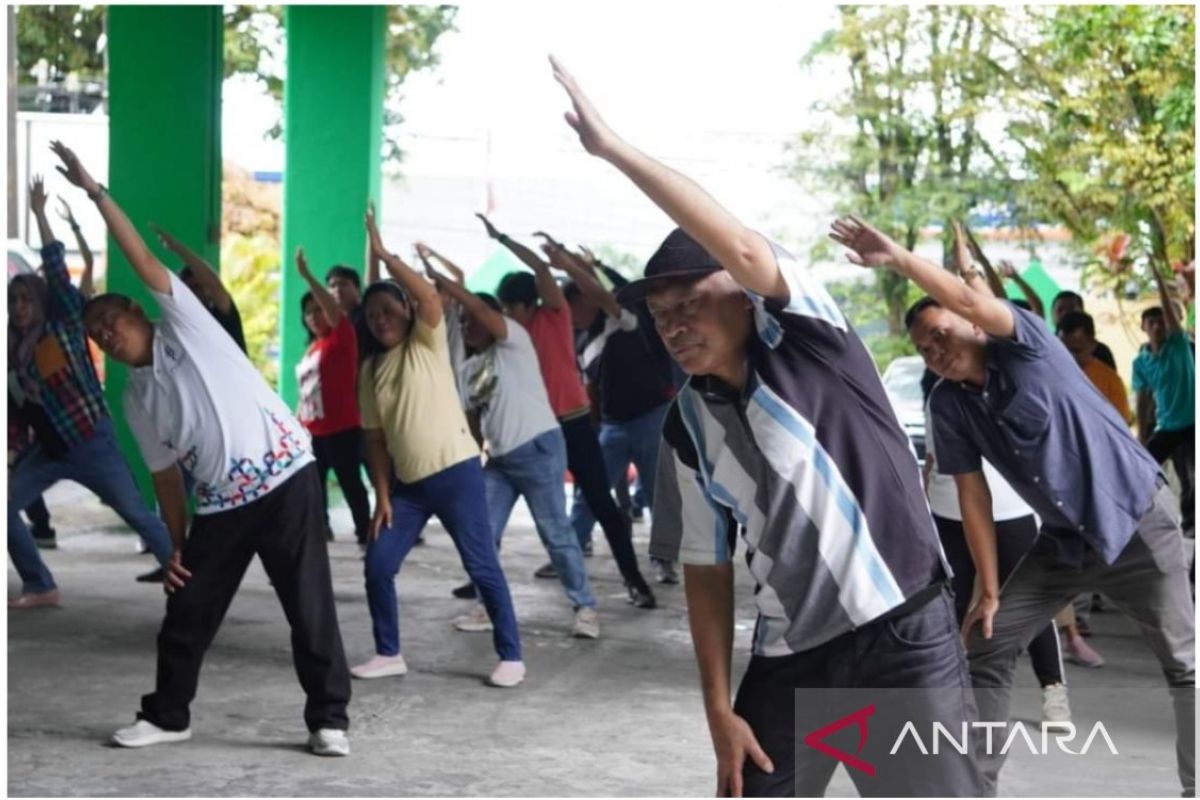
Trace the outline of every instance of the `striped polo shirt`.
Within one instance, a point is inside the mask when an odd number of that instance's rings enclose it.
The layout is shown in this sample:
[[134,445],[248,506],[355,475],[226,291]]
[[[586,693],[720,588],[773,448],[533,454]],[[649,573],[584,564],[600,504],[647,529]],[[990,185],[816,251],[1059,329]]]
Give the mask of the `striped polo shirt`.
[[746,560],[757,585],[754,596],[758,615],[752,650],[758,656],[779,656],[808,650],[874,620],[949,575],[924,494],[916,456],[893,411],[871,356],[827,292],[783,249],[771,243],[791,296],[786,305],[751,293],[757,334],[747,345],[748,383],[741,392],[711,377],[692,377],[672,403],[664,428],[664,446],[660,450],[650,555],[697,566],[730,562],[739,529],[746,544]]

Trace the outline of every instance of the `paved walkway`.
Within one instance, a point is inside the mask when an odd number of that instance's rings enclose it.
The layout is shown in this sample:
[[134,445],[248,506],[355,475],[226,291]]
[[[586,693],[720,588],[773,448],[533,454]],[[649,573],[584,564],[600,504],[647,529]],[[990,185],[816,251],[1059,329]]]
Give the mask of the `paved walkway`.
[[[659,588],[660,609],[641,612],[626,604],[617,571],[597,530],[597,556],[587,562],[601,606],[602,638],[595,642],[569,639],[570,610],[557,583],[530,577],[546,556],[521,508],[506,539],[502,560],[512,583],[530,675],[522,687],[507,692],[482,685],[494,661],[489,636],[456,633],[448,621],[469,607],[448,592],[464,578],[449,538],[436,525],[427,529],[427,545],[413,551],[399,579],[404,650],[411,672],[404,678],[354,683],[350,759],[319,759],[306,754],[301,692],[292,671],[287,625],[260,566],[253,565],[204,665],[190,743],[124,751],[104,744],[114,728],[131,723],[140,695],[153,688],[155,637],[163,609],[162,589],[132,581],[152,565],[112,513],[79,487],[66,483],[47,495],[61,547],[46,554],[64,595],[62,608],[8,614],[8,794],[15,796],[426,796],[431,795],[712,796],[715,767],[697,685],[681,586]],[[1105,669],[1089,672],[1071,667],[1070,679],[1078,687],[1112,687],[1105,711],[1150,717],[1138,747],[1171,753],[1172,737],[1152,728],[1162,713],[1127,687],[1160,687],[1159,671],[1126,619],[1110,613],[1095,615],[1093,644],[1110,659]],[[1005,794],[1176,794],[1172,771],[1145,762],[1137,771],[1102,767],[1063,777],[1040,765],[1014,763],[1005,771]],[[370,656],[371,638],[358,555],[347,511],[339,508],[334,519],[340,540],[331,546],[338,614],[351,662]],[[751,625],[750,583],[740,571],[735,675],[744,667]],[[1016,714],[1036,720],[1041,702],[1029,669],[1020,669]],[[838,771],[830,795],[855,795],[844,772]],[[637,527],[638,551],[645,553],[647,530]],[[20,588],[10,567],[8,593]]]

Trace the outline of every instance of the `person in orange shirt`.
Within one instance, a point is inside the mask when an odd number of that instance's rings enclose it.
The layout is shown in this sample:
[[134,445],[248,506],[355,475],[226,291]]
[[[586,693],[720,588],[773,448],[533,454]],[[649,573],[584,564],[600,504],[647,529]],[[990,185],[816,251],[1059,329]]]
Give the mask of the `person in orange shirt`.
[[1118,373],[1094,355],[1096,344],[1094,321],[1090,315],[1081,311],[1073,311],[1063,316],[1059,322],[1057,332],[1060,339],[1095,386],[1114,407],[1122,418],[1128,423],[1132,422],[1132,414],[1130,409],[1126,387]]

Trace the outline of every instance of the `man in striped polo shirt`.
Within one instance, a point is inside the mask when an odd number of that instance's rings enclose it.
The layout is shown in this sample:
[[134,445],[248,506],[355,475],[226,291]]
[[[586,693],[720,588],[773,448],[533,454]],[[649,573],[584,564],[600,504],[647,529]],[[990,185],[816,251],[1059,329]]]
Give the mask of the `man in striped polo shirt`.
[[[551,58],[556,78],[568,92],[575,110],[566,116],[586,150],[619,168],[679,225],[650,260],[642,278],[617,293],[623,306],[646,302],[663,343],[690,378],[668,411],[660,452],[650,554],[683,562],[690,624],[718,767],[717,795],[805,796],[822,794],[838,762],[814,748],[796,748],[796,690],[817,688],[932,689],[922,715],[957,729],[974,718],[965,659],[946,582],[948,573],[923,493],[916,458],[889,404],[872,359],[828,294],[787,253],[735,219],[695,183],[630,146],[610,130],[568,73]],[[893,767],[886,784],[849,770],[862,794],[978,796],[979,773],[969,757],[918,770]],[[756,588],[757,621],[750,664],[732,705],[730,668],[733,634],[733,554],[739,528]]]

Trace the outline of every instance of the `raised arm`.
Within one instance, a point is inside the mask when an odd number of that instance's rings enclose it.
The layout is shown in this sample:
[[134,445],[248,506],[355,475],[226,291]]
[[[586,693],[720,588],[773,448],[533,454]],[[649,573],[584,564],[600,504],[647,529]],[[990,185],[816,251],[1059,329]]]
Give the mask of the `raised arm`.
[[373,255],[381,260],[392,277],[397,280],[415,302],[417,315],[427,326],[434,327],[441,322],[443,315],[442,304],[436,288],[401,259],[387,250],[383,243],[376,224],[374,204],[369,202],[365,222]]
[[445,259],[423,243],[417,243],[416,247],[418,255],[426,269],[426,273],[438,288],[459,304],[464,312],[483,325],[494,338],[501,341],[507,340],[508,336],[507,322],[503,314],[497,311],[458,282],[445,277],[435,270],[430,262],[431,257],[443,264],[449,263]]
[[462,269],[452,262],[439,252],[434,250],[423,243],[418,243],[418,253],[425,262],[427,267],[429,266],[426,259],[431,257],[435,260],[449,273],[453,281],[461,286],[465,286],[465,275]]
[[47,247],[56,241],[46,214],[47,195],[44,188],[44,183],[41,175],[34,175],[30,184],[28,202],[30,211],[34,214],[40,237],[43,247]]
[[567,92],[574,109],[564,115],[568,123],[577,133],[585,151],[610,163],[623,173],[685,231],[704,247],[744,288],[763,296],[786,302],[790,294],[771,247],[761,235],[744,225],[697,184],[685,176],[642,153],[615,134],[607,125],[573,78],[556,59],[550,57],[554,76]]
[[534,272],[538,294],[545,306],[557,309],[565,306],[565,296],[550,270],[549,265],[530,249],[497,230],[484,214],[477,213],[476,216],[482,221],[489,236],[498,241],[513,253]]
[[567,273],[580,289],[583,294],[593,299],[606,314],[614,319],[620,319],[622,310],[613,293],[602,286],[582,259],[572,253],[548,235],[540,232],[534,235],[542,236],[546,239],[543,250],[547,255],[552,266]]
[[994,271],[982,273],[974,266],[973,261],[970,235],[958,221],[953,221],[951,225],[953,236],[952,264],[956,272],[970,288],[987,296],[1004,297],[1003,288],[998,277],[994,276]]
[[957,221],[954,224],[956,240],[956,245],[960,238],[965,238],[970,257],[974,258],[982,267],[989,289],[995,297],[1003,299],[1006,295],[1002,279],[984,253],[969,227]]
[[151,228],[166,248],[177,255],[191,271],[197,282],[201,284],[218,309],[223,314],[228,313],[233,303],[232,297],[225,287],[215,269],[202,257],[160,227],[152,224]]
[[302,248],[297,247],[295,259],[298,272],[301,277],[308,285],[314,299],[323,312],[330,327],[335,327],[339,324],[345,313],[340,304],[322,283],[316,280],[310,270]]
[[85,298],[90,298],[94,292],[94,255],[88,245],[80,227],[73,215],[71,208],[64,198],[58,197],[61,207],[58,211],[60,217],[67,221],[75,237],[77,245],[84,262],[84,267],[78,289]]
[[963,317],[995,337],[1012,338],[1015,330],[1014,316],[1008,305],[997,298],[973,290],[947,271],[909,252],[888,237],[859,218],[851,216],[838,219],[832,225],[831,238],[850,249],[848,257],[852,263],[873,268],[890,268],[910,279],[946,308]]
[[64,165],[56,168],[71,183],[84,190],[95,203],[117,245],[145,285],[153,291],[165,294],[171,294],[170,273],[154,255],[122,210],[111,197],[106,189],[93,179],[73,152],[58,140],[50,145]]
[[1164,317],[1164,323],[1167,337],[1178,333],[1182,330],[1182,321],[1176,309],[1174,301],[1170,294],[1165,280],[1158,269],[1151,265],[1151,270],[1155,280],[1159,294]]

